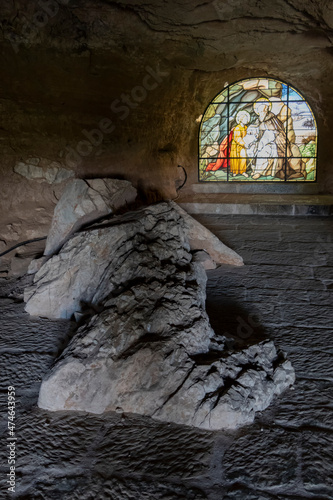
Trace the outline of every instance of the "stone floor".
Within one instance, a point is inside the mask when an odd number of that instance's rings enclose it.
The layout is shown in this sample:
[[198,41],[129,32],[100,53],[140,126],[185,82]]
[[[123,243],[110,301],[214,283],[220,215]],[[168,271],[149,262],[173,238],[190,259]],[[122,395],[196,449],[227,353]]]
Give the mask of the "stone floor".
[[[31,318],[25,313],[19,299],[23,283],[1,280],[0,285],[0,358],[1,368],[0,391],[1,412],[0,430],[2,435],[0,471],[1,475],[0,498],[38,499],[129,500],[220,500],[333,499],[333,300],[333,217],[211,216],[205,215],[197,218],[228,244],[242,255],[246,265],[240,268],[222,267],[209,273],[207,306],[213,326],[218,333],[233,338],[242,346],[269,337],[274,339],[277,346],[286,351],[296,370],[296,386],[277,399],[271,407],[257,417],[254,425],[231,433],[202,431],[185,427],[158,423],[146,418],[113,414],[98,416],[83,414],[50,413],[37,409],[36,400],[41,378],[71,336],[70,322]],[[17,392],[16,427],[17,445],[16,494],[6,496],[7,453],[6,448],[6,389],[9,384],[15,386]]]

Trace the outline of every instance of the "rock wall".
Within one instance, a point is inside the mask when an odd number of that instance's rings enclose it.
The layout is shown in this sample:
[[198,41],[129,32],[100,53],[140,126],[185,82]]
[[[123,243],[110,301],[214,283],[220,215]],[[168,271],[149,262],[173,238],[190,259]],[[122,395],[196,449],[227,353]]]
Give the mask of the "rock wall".
[[[268,0],[240,2],[218,0],[203,3],[196,0],[144,3],[138,0],[125,1],[55,0],[36,2],[32,0],[18,0],[14,3],[7,1],[1,3],[0,14],[3,30],[0,35],[2,76],[0,105],[2,157],[0,167],[0,252],[18,241],[48,234],[54,205],[65,187],[67,177],[117,177],[129,180],[151,201],[176,197],[176,188],[184,181],[183,172],[176,165],[184,165],[188,174],[187,188],[197,181],[197,141],[200,118],[211,99],[226,83],[253,76],[270,76],[287,81],[303,93],[316,114],[319,130],[319,166],[317,192],[333,192],[333,181],[331,163],[331,131],[333,127],[332,64],[332,6],[328,0],[283,0],[273,3]],[[2,262],[0,271],[9,268]]]

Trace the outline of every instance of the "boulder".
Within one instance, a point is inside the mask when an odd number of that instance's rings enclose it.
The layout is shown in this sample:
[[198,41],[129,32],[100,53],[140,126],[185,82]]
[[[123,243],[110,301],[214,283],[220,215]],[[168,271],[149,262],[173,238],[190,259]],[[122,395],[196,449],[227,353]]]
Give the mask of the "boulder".
[[[98,317],[88,326],[82,329],[48,376],[42,383],[37,406],[51,411],[64,410],[85,411],[98,414],[108,411],[143,414],[158,420],[193,426],[210,430],[233,429],[252,423],[256,412],[264,410],[271,402],[273,398],[295,382],[295,374],[290,362],[283,360],[274,368],[279,359],[273,342],[261,343],[228,356],[223,352],[215,362],[208,362],[210,353],[199,362],[180,344],[177,336],[149,338],[147,334],[135,340],[132,329],[127,330],[124,322],[119,332],[119,316],[115,327],[111,315],[108,325],[105,318]],[[187,334],[200,336],[200,329],[188,330]]]
[[244,264],[241,256],[240,256],[234,251],[225,245],[209,230],[192,217],[175,202],[171,202],[171,204],[176,211],[181,215],[185,223],[184,227],[187,234],[191,250],[205,250],[216,264],[227,264],[236,266],[240,266]]
[[209,270],[216,269],[217,266],[215,262],[207,252],[203,250],[200,250],[193,252],[193,261],[199,263],[203,266],[205,270]]
[[[175,273],[178,266],[188,266],[192,259],[184,227],[184,220],[169,203],[162,203],[117,217],[107,223],[76,234],[64,245],[60,252],[49,259],[34,276],[34,284],[25,290],[26,310],[29,314],[51,318],[68,318],[88,307],[98,307],[111,294],[128,281],[147,279],[147,272],[161,282],[170,274]],[[200,279],[206,283],[206,275],[201,271]],[[195,268],[202,268],[201,264],[196,264]],[[204,304],[205,291],[203,291],[202,300]]]
[[133,203],[138,193],[129,181],[124,180],[110,179],[95,179],[87,180],[75,179],[67,184],[64,191],[55,208],[50,231],[46,243],[44,255],[52,255],[57,252],[68,238],[76,231],[86,224],[109,214],[114,213],[121,208],[127,207],[127,205]]
[[[240,265],[243,261],[238,254],[221,243],[210,231],[197,222],[173,202],[169,202],[155,205],[135,212],[129,212],[90,229],[76,234],[70,238],[59,253],[45,262],[35,275],[33,285],[25,290],[26,311],[32,315],[53,318],[68,318],[79,315],[83,309],[91,305],[95,306],[109,294],[108,276],[119,266],[127,276],[137,276],[137,257],[142,255],[141,248],[147,248],[141,244],[141,234],[149,234],[150,222],[159,212],[172,213],[173,225],[160,222],[157,227],[160,235],[165,230],[165,238],[167,242],[173,233],[181,231],[182,239],[189,251],[200,242],[206,245],[217,260]],[[194,250],[193,255],[193,262],[200,264],[206,269],[212,269],[217,266],[208,251]],[[168,255],[167,246],[160,242],[158,258],[163,259]],[[60,209],[64,204],[60,201],[56,208],[55,220],[64,220],[65,216],[61,215]],[[82,184],[75,181],[68,193],[77,188],[81,189]],[[206,234],[205,241],[194,235],[199,233],[201,235]],[[176,247],[176,254],[179,258],[180,247]],[[152,225],[151,234],[156,234]],[[126,258],[129,250],[131,258]],[[122,266],[123,260],[128,267]],[[38,271],[35,266],[31,271]],[[119,276],[120,283],[124,277]]]
[[262,343],[237,352],[227,350],[223,336],[216,339],[205,310],[206,287],[206,274],[203,266],[192,258],[184,219],[171,203],[162,203],[114,218],[102,226],[93,227],[76,235],[66,243],[58,255],[51,257],[35,276],[36,284],[26,294],[28,312],[38,312],[49,317],[64,317],[79,316],[87,307],[91,316],[78,331],[41,385],[38,406],[51,411],[66,410],[85,411],[99,414],[109,410],[147,415],[156,419],[209,429],[233,429],[253,421],[256,412],[266,408],[274,396],[290,386],[294,380],[294,372],[289,362],[278,355],[272,342]]

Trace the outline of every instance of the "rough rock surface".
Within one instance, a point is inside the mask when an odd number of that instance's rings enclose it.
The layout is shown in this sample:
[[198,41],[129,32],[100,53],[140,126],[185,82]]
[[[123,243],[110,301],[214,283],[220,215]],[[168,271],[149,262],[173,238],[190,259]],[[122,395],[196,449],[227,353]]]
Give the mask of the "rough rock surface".
[[100,217],[113,213],[121,208],[133,203],[137,195],[137,191],[128,181],[115,179],[99,179],[83,180],[77,179],[68,183],[55,209],[49,234],[46,242],[45,255],[51,255],[59,249],[69,236],[84,225]]
[[45,248],[45,239],[39,241],[35,241],[28,244],[19,247],[12,252],[9,253],[3,257],[0,258],[1,268],[8,260],[10,263],[10,269],[6,270],[5,276],[10,277],[17,277],[22,276],[26,274],[32,261],[38,261],[40,256],[42,255]]
[[[332,321],[333,267],[331,234],[333,229],[333,219],[327,217],[200,216],[200,222],[211,229],[244,257],[246,265],[239,267],[221,267],[208,273],[206,306],[215,330],[236,335],[238,314],[247,322],[255,310],[261,317],[260,326],[256,326],[247,341],[251,341],[261,329],[280,347],[287,352],[296,372],[296,385],[275,399],[266,411],[259,412],[253,424],[232,432],[213,432],[187,426],[165,423],[148,417],[108,412],[100,415],[77,412],[49,412],[36,407],[40,384],[38,379],[47,375],[51,362],[44,356],[49,352],[52,364],[61,349],[69,320],[48,320],[29,316],[15,299],[10,306],[4,296],[20,297],[23,281],[0,279],[0,312],[1,352],[11,354],[1,366],[9,363],[6,373],[17,390],[17,428],[19,443],[16,498],[24,500],[106,500],[198,500],[331,500],[333,496],[333,403]],[[0,396],[0,431],[3,437],[1,441],[0,488],[6,490],[7,458],[7,393],[5,383]],[[27,354],[33,355],[28,370],[24,368]],[[263,258],[262,246],[273,249]],[[293,264],[297,255],[302,259]]]
[[216,268],[217,266],[216,264],[207,252],[203,250],[199,250],[193,253],[193,261],[199,263],[203,266],[205,270],[211,270]]
[[174,209],[177,210],[184,220],[184,225],[188,238],[191,250],[204,250],[209,254],[213,261],[219,264],[227,264],[239,266],[244,264],[241,256],[221,242],[212,232],[192,217],[178,205],[174,202],[171,203]]
[[[139,336],[130,326],[111,313],[98,318],[80,331],[51,372],[42,383],[38,403],[39,407],[49,410],[77,410],[100,414],[108,410],[147,415],[162,421],[178,423],[212,430],[232,429],[254,422],[255,412],[265,410],[275,396],[295,382],[294,371],[289,361],[279,360],[273,342],[260,343],[231,355],[221,351],[214,356],[220,358],[211,363],[211,351],[200,359],[192,355],[198,341],[190,335],[200,336],[200,329],[187,328],[187,349],[180,344],[182,338],[174,334],[171,338],[157,334],[154,339],[143,333]],[[192,339],[194,348],[189,344]]]
[[48,258],[47,256],[42,256],[42,257],[34,259],[31,261],[27,270],[27,273],[28,275],[37,273],[43,265],[47,262]]
[[78,332],[52,371],[42,384],[38,403],[41,408],[52,410],[81,410],[99,414],[109,410],[148,415],[158,419],[210,429],[231,429],[252,422],[256,412],[267,407],[275,394],[279,394],[294,382],[294,372],[290,364],[277,354],[273,342],[261,343],[231,354],[225,350],[224,339],[214,340],[214,334],[205,311],[205,296],[206,275],[202,264],[193,261],[186,235],[186,221],[171,203],[162,203],[122,216],[104,227],[91,229],[75,236],[36,275],[37,284],[26,295],[32,294],[26,306],[28,312],[39,312],[49,317],[71,317],[73,313],[82,311],[84,303],[98,312]]
[[[119,285],[125,279],[134,279],[138,272],[137,260],[148,247],[140,235],[153,229],[152,234],[157,231],[158,236],[165,231],[166,235],[155,250],[155,261],[157,256],[163,260],[168,259],[172,249],[167,250],[171,240],[167,235],[169,230],[171,235],[177,234],[188,250],[196,250],[206,246],[206,251],[199,250],[194,252],[193,261],[199,263],[206,269],[216,268],[215,262],[240,265],[244,262],[239,255],[220,241],[217,237],[189,215],[174,202],[169,202],[168,205],[156,205],[151,215],[150,209],[114,218],[104,225],[100,225],[95,229],[83,232],[70,239],[59,254],[54,256],[43,265],[43,261],[32,263],[31,272],[36,272],[34,285],[25,291],[26,310],[32,315],[43,316],[50,318],[69,318],[74,314],[78,314],[88,305],[96,306],[111,292],[109,278],[120,266],[116,280]],[[76,214],[71,214],[70,209],[77,210],[72,195],[76,201],[79,197],[73,194],[73,190],[82,189],[86,192],[84,181],[74,181],[68,188],[56,207],[53,226],[48,241],[60,239],[57,229],[60,225],[65,230],[65,220],[72,221],[76,218]],[[154,229],[154,213],[159,211],[159,206],[174,213],[173,220],[179,221],[182,236],[180,236],[179,228],[163,226],[163,221]],[[89,218],[91,222],[97,214],[92,208],[90,203],[85,204],[86,216],[80,218],[80,223]],[[177,246],[175,256],[176,260],[181,258],[179,252],[181,247]],[[138,234],[138,223],[142,226]],[[192,259],[188,253],[186,259]]]
[[57,184],[65,181],[70,178],[74,176],[74,172],[70,170],[63,168],[59,162],[53,161],[45,161],[45,159],[41,162],[41,158],[30,158],[26,162],[20,161],[15,164],[14,168],[14,172],[29,180],[34,180],[38,182],[46,182],[49,184]]

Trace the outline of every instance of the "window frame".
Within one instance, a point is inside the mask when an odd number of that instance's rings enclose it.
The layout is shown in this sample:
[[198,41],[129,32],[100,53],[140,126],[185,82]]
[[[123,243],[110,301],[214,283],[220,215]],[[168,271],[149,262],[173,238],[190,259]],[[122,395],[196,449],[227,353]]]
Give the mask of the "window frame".
[[[211,183],[214,184],[218,183],[227,184],[225,183],[231,184],[235,183],[240,184],[251,184],[260,183],[261,185],[268,184],[281,184],[285,183],[290,184],[312,184],[318,182],[318,161],[319,143],[318,120],[313,108],[300,90],[296,87],[285,81],[278,78],[263,76],[254,76],[240,79],[229,84],[219,91],[211,100],[206,107],[202,116],[199,127],[197,144],[198,146],[198,164],[197,168],[198,176],[198,182],[207,184]],[[286,103],[288,107],[289,100],[289,89],[294,90],[301,97],[300,102],[305,102],[313,116],[316,133],[316,155],[308,158],[315,158],[315,164],[314,179],[309,180],[303,179],[287,180],[286,170],[286,166],[284,166],[284,179],[274,180],[262,180],[249,178],[245,180],[229,180],[229,173],[230,165],[227,166],[227,180],[204,180],[201,178],[200,165],[202,159],[208,159],[200,155],[201,135],[203,120],[210,105],[219,104],[214,102],[218,96],[228,89],[242,82],[261,79],[274,81],[286,86],[287,86],[288,91]],[[230,134],[229,125],[229,109],[228,111],[228,127],[227,134]],[[298,101],[290,99],[290,102],[296,102]],[[229,160],[231,156],[227,155],[227,160]],[[286,159],[289,157],[285,156],[280,158]],[[227,103],[229,107],[229,97]],[[248,101],[253,103],[257,101]],[[217,158],[210,158],[213,160]],[[301,158],[297,156],[296,158]]]

